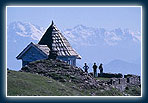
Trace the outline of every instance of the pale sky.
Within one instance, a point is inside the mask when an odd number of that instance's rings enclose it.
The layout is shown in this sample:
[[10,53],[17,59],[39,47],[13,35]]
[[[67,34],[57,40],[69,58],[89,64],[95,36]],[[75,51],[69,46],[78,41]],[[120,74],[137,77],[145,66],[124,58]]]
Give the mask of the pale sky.
[[63,30],[68,28],[72,28],[80,24],[91,27],[103,28],[110,29],[116,28],[120,28],[124,29],[127,28],[133,31],[140,31],[141,29],[141,8],[139,7],[8,7],[7,10],[7,20],[8,24],[14,21],[30,22],[30,23],[45,27],[46,28],[50,25],[52,20],[54,20],[55,24],[59,27],[58,28]]

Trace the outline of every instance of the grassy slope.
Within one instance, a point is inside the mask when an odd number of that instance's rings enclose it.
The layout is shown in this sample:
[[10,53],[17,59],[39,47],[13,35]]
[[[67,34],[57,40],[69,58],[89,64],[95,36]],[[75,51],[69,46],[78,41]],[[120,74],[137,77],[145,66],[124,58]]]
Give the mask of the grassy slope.
[[24,96],[34,96],[38,95],[45,96],[59,96],[63,95],[61,96],[68,95],[82,95],[82,93],[81,92],[68,87],[65,85],[59,82],[54,80],[51,78],[49,78],[42,76],[34,74],[27,73],[23,72],[9,71],[7,79],[8,89],[8,96],[17,96],[15,95]]
[[[24,72],[20,72],[9,70],[7,76],[8,74],[7,81],[7,86],[8,84],[7,91],[8,91],[7,95],[10,96],[45,96],[89,96],[93,94],[93,93],[98,96],[122,96],[123,94],[115,89],[107,90],[102,89],[104,88],[97,90],[98,91],[92,89],[82,90],[76,86],[78,85],[71,82],[60,82],[55,80],[51,78],[46,77],[34,74]],[[131,91],[126,91],[126,93],[129,93]],[[103,80],[105,79],[101,78],[99,79]],[[134,95],[136,94],[131,94]],[[136,93],[137,95],[137,92]]]

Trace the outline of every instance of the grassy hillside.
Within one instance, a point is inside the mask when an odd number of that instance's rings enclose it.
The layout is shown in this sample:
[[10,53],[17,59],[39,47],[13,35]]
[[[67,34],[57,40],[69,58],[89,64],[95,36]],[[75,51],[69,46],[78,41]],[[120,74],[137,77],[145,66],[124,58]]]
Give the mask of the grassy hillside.
[[8,71],[8,82],[7,80],[8,86],[8,96],[18,96],[16,95],[23,96],[58,96],[63,95],[61,96],[68,95],[80,95],[83,93],[79,92],[81,91],[75,90],[66,86],[59,82],[54,80],[54,79],[34,74],[22,72],[12,71]]
[[116,89],[113,86],[105,84],[104,81],[107,81],[111,79],[107,78],[102,78],[104,77],[95,78],[91,75],[85,72],[80,68],[71,66],[68,64],[62,61],[56,60],[40,60],[38,61],[32,62],[30,63],[26,66],[21,69],[21,71],[17,71],[7,70],[7,86],[8,96],[119,96],[140,95],[140,87],[129,87],[124,91],[122,92]]
[[8,96],[90,96],[95,94],[96,95],[104,96],[105,95],[121,95],[123,94],[114,89],[104,91],[104,89],[103,88],[97,91],[93,89],[86,89],[86,90],[78,88],[75,83],[64,82],[60,82],[48,77],[42,76],[35,74],[28,73],[24,72],[20,72],[16,71],[8,70],[8,77],[7,82],[8,86],[7,90],[8,92]]

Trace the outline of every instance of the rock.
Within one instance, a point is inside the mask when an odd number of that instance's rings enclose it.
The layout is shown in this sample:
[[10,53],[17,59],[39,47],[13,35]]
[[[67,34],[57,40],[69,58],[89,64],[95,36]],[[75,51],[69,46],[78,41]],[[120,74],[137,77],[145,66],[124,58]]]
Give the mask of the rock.
[[125,97],[126,96],[131,96],[129,94],[125,93],[123,93]]
[[51,83],[53,82],[50,80],[46,82]]
[[68,69],[72,67],[70,66],[64,66],[64,69]]
[[67,91],[65,89],[61,88],[58,89],[61,91]]
[[60,79],[59,82],[66,82],[68,80],[64,79]]
[[97,94],[93,93],[88,93],[92,96],[95,96]]
[[19,70],[19,72],[24,72],[21,70]]
[[106,90],[110,90],[110,88],[108,86],[104,89]]
[[85,83],[88,83],[88,81],[85,81]]
[[107,84],[103,83],[102,86],[105,86]]
[[73,86],[71,87],[75,89],[77,87]]
[[[42,75],[57,80],[61,82],[72,82],[78,85],[79,85],[79,87],[83,89],[87,89],[94,88],[94,89],[98,87],[98,81],[95,80],[97,79],[95,79],[89,74],[85,72],[80,68],[75,67],[71,66],[68,64],[62,61],[56,60],[39,60],[41,61],[37,61],[29,63],[29,64],[21,69],[23,71],[32,73]],[[50,81],[49,82],[50,84]]]
[[100,92],[104,92],[104,90],[100,90]]
[[15,78],[18,76],[13,76]]

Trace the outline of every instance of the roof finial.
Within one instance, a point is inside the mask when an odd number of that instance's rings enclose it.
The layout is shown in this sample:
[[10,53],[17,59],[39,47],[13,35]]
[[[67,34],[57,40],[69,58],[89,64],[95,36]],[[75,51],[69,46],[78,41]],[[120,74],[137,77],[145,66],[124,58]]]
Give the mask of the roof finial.
[[52,19],[52,21],[52,26],[54,23]]

